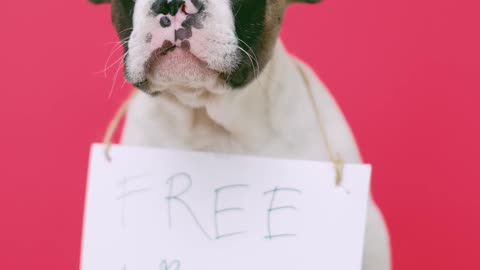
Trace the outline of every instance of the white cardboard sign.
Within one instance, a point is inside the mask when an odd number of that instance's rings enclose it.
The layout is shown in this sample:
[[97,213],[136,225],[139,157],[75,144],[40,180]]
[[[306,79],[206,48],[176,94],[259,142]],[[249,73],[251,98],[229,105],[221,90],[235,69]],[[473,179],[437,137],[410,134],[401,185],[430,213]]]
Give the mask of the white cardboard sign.
[[91,152],[86,201],[81,264],[81,270],[288,270],[296,269],[335,270],[360,270],[371,169],[369,165],[345,165],[342,187],[335,186],[334,168],[332,164],[312,161],[287,160],[219,154],[118,146],[111,149],[112,162],[106,161],[103,145],[94,145]]

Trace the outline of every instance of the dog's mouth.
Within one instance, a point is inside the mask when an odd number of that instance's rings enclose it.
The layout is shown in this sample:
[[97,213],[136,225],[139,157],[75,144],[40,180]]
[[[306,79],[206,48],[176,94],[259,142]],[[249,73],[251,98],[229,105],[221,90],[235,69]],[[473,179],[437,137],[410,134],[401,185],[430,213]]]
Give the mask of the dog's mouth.
[[134,83],[134,86],[150,94],[157,94],[160,92],[176,86],[198,86],[215,81],[219,78],[220,72],[209,68],[208,64],[200,59],[192,53],[188,42],[183,42],[180,46],[176,45],[169,41],[165,41],[163,45],[152,52],[144,66],[145,74],[145,78],[142,82]]
[[159,58],[176,49],[177,47],[176,45],[169,41],[165,41],[162,46],[153,51],[150,57],[145,64],[145,69],[148,73],[151,69],[155,64],[155,63],[159,61]]

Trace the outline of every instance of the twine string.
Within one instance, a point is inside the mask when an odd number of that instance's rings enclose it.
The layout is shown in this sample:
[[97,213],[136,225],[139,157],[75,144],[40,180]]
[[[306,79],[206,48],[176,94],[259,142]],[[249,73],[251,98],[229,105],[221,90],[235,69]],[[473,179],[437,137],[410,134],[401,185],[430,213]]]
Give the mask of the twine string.
[[106,159],[107,159],[110,163],[112,159],[111,157],[110,152],[112,145],[112,140],[113,136],[119,125],[122,119],[125,115],[128,109],[129,104],[136,94],[138,90],[134,90],[132,94],[124,101],[114,115],[114,116],[111,121],[110,121],[104,136],[103,142],[105,145],[104,154]]
[[305,84],[313,110],[314,110],[315,117],[324,141],[330,161],[334,164],[335,174],[335,181],[337,186],[341,186],[343,178],[344,162],[341,157],[339,153],[335,153],[329,140],[328,134],[323,120],[320,111],[316,102],[315,101],[315,97],[311,86],[308,80],[307,76],[301,67],[297,63],[297,68],[299,71]]

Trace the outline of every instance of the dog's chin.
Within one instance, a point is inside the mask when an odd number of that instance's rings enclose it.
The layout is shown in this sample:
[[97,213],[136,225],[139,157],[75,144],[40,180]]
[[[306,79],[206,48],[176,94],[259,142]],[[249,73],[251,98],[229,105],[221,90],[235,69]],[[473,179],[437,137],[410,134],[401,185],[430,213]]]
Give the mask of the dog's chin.
[[149,67],[146,74],[149,89],[145,89],[150,93],[154,94],[166,91],[175,91],[176,89],[180,89],[184,90],[189,89],[194,92],[203,89],[210,89],[217,88],[220,82],[220,73],[214,70],[210,69],[206,63],[202,61],[187,50],[179,48],[173,48],[166,53],[154,54],[152,55],[152,59],[149,60]]

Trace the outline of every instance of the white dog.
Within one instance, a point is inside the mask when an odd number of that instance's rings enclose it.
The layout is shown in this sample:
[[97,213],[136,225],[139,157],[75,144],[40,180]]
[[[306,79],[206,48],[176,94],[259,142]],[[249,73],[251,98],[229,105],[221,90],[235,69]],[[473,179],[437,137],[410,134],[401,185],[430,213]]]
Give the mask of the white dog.
[[[129,105],[122,143],[132,145],[151,146],[300,159],[331,160],[331,149],[340,155],[343,161],[350,163],[362,163],[360,155],[348,125],[333,98],[309,68],[288,54],[277,37],[285,9],[292,2],[316,2],[320,0],[90,0],[96,3],[111,2],[113,22],[126,50],[125,73],[127,80],[144,92],[134,96]],[[388,234],[380,212],[371,199],[369,208],[363,270],[390,270],[390,255]]]

